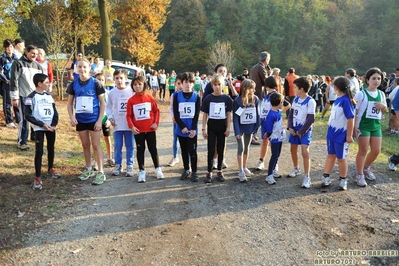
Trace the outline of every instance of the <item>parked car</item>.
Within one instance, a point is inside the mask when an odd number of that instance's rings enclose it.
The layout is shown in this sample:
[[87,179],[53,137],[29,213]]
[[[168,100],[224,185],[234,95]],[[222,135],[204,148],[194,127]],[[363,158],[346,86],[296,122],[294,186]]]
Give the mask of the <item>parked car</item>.
[[122,63],[114,62],[112,62],[111,67],[115,69],[122,69],[126,71],[128,75],[127,74],[127,79],[126,84],[129,85],[130,85],[132,79],[137,76],[145,76],[145,72],[142,68],[130,65],[126,65]]

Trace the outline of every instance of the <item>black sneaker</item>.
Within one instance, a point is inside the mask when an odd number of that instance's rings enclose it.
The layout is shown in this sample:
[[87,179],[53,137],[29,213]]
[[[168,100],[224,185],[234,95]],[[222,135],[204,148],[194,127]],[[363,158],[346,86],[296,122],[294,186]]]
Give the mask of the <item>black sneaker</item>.
[[187,170],[183,172],[180,179],[183,180],[185,180],[191,177],[191,172]]
[[193,182],[198,182],[199,181],[198,174],[195,172],[193,172],[191,176],[192,183]]
[[205,178],[205,183],[212,183],[212,173],[207,173],[206,180]]
[[217,180],[220,182],[224,182],[225,180],[224,176],[222,172],[218,172],[217,175]]

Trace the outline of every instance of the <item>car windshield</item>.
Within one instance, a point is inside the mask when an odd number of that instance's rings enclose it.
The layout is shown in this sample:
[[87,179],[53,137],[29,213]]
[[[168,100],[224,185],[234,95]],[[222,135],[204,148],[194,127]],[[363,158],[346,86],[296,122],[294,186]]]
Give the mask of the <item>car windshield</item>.
[[128,68],[122,67],[123,66],[119,66],[113,65],[115,66],[111,66],[116,70],[117,69],[121,69],[127,72],[128,76],[126,77],[130,80],[132,80],[136,75],[136,70]]

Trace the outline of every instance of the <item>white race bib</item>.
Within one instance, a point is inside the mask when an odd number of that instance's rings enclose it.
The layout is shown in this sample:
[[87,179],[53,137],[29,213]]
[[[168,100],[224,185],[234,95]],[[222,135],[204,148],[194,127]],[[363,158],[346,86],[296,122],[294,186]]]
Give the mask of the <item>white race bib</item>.
[[240,123],[243,124],[255,124],[256,122],[256,108],[254,107],[247,107],[249,108],[244,108],[242,113],[240,117]]
[[281,127],[279,130],[279,141],[283,141],[286,140],[286,131],[284,127]]
[[225,104],[226,103],[218,103],[212,102],[210,103],[209,112],[209,118],[212,119],[226,119]]
[[93,97],[87,96],[80,96],[76,98],[76,113],[93,113]]
[[380,119],[382,118],[382,114],[381,110],[377,109],[376,104],[378,102],[370,101],[369,100],[368,104],[366,116],[366,118],[373,119]]
[[261,118],[263,119],[266,118],[268,113],[271,108],[271,105],[269,101],[264,101],[262,105],[260,117]]
[[127,103],[128,99],[118,99],[118,113],[121,114],[126,114],[127,110]]
[[304,114],[303,113],[302,108],[298,108],[296,109],[292,109],[293,113],[293,117],[294,125],[295,126],[305,120],[303,117]]
[[39,105],[38,103],[38,108],[40,119],[38,120],[49,120],[53,118],[54,111],[53,109],[53,105],[50,103],[40,103]]
[[150,119],[151,103],[146,102],[146,103],[137,104],[133,105],[133,112],[135,117],[137,121]]
[[193,102],[181,102],[180,104],[179,102],[179,107],[180,117],[181,119],[186,118],[190,118],[190,119],[194,118],[195,110],[195,103]]

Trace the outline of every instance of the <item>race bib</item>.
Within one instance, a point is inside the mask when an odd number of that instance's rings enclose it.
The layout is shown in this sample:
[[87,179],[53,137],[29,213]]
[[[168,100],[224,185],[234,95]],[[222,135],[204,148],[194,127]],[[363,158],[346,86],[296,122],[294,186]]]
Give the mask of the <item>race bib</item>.
[[181,119],[186,118],[190,118],[191,120],[194,116],[195,112],[195,103],[193,102],[181,102],[183,103],[179,103],[179,109],[180,117]]
[[38,108],[40,119],[38,120],[51,120],[53,116],[54,112],[53,107],[53,105],[49,103],[40,103],[39,105],[38,103]]
[[228,86],[223,86],[222,90],[224,94],[229,95],[229,93]]
[[256,108],[254,107],[251,107],[243,109],[243,111],[240,117],[240,123],[243,124],[255,124],[256,122]]
[[266,118],[269,111],[271,109],[271,105],[269,101],[264,101],[262,105],[260,117],[263,119]]
[[209,114],[209,118],[212,119],[226,119],[225,104],[223,103],[218,103],[212,102],[210,103]]
[[281,142],[285,140],[286,140],[286,131],[284,127],[281,127],[279,130],[279,141],[281,141]]
[[382,118],[382,114],[381,110],[377,109],[376,104],[378,102],[369,101],[368,104],[366,116],[366,118],[373,119],[380,119]]
[[304,113],[303,112],[301,108],[299,108],[291,110],[293,111],[293,115],[294,125],[302,123],[304,121],[303,116]]
[[93,113],[93,97],[85,96],[80,96],[76,98],[76,113]]
[[122,114],[126,114],[127,110],[127,103],[128,99],[118,99],[118,113],[124,115]]
[[137,121],[150,119],[151,103],[140,103],[142,104],[137,104],[133,105],[133,112],[135,117]]

